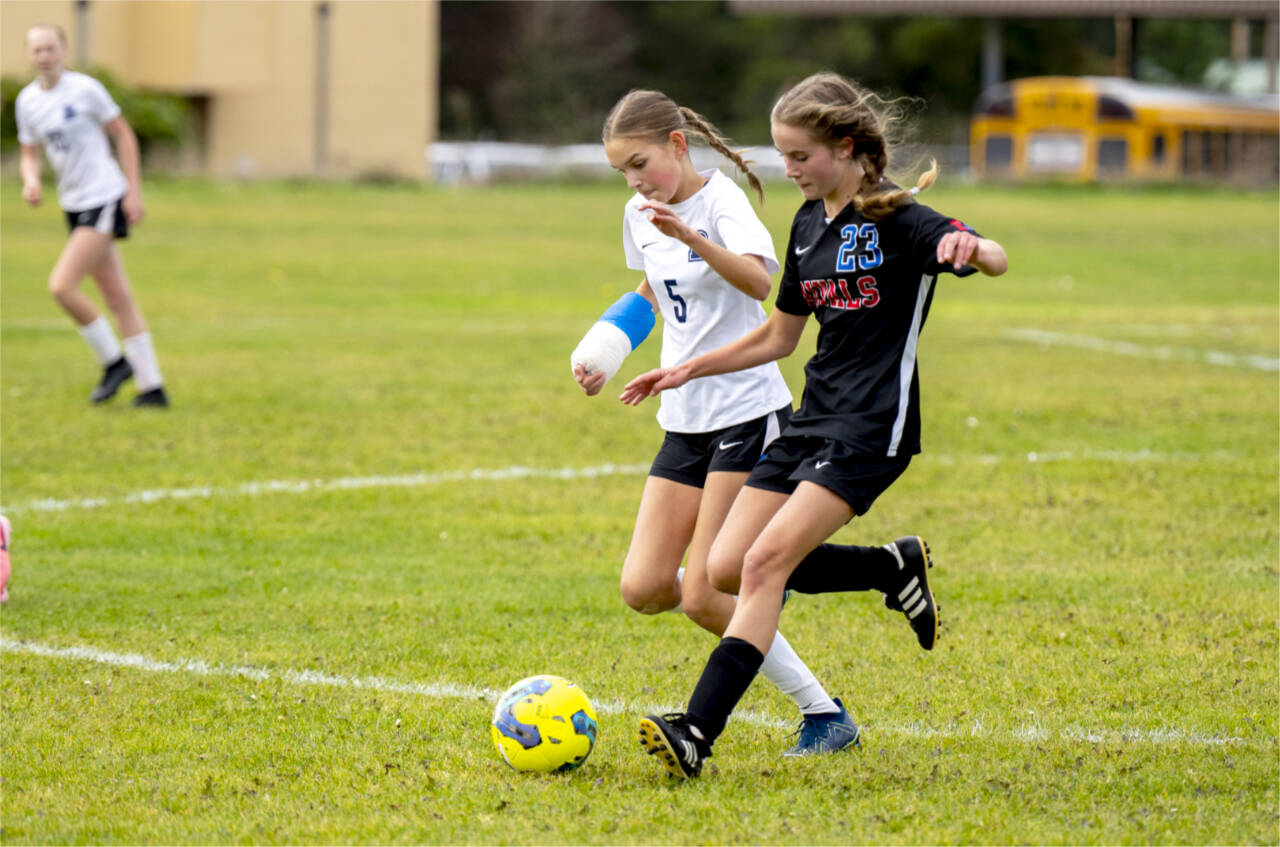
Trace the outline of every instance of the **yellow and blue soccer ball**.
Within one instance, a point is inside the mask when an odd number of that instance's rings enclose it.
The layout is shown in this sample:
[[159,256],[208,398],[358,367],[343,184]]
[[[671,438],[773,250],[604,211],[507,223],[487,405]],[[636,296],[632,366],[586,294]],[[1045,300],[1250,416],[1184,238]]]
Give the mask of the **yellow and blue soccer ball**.
[[491,735],[495,745],[505,761],[517,771],[556,772],[573,770],[581,765],[592,751],[598,737],[598,723],[594,709],[584,692],[573,683],[559,676],[537,675],[518,681],[502,695],[496,707],[491,725]]

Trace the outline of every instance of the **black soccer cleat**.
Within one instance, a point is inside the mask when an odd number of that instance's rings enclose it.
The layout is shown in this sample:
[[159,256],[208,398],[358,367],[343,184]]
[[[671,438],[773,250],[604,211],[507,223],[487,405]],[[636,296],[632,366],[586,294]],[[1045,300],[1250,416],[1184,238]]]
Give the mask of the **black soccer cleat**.
[[166,408],[170,405],[167,396],[162,385],[139,394],[134,399],[132,405],[135,407],[153,407]]
[[931,650],[936,644],[940,623],[938,608],[928,581],[928,571],[932,566],[928,545],[918,536],[908,536],[883,547],[897,559],[899,580],[894,587],[886,593],[885,602],[887,607],[905,614],[923,650]]
[[695,733],[699,731],[689,723],[681,712],[662,716],[648,715],[639,722],[639,739],[645,752],[658,758],[664,765],[671,776],[683,780],[698,776],[704,760],[710,757],[710,752],[703,741]]
[[92,404],[99,404],[114,397],[124,382],[133,376],[133,370],[126,358],[120,357],[105,367],[101,381],[91,392],[90,399]]

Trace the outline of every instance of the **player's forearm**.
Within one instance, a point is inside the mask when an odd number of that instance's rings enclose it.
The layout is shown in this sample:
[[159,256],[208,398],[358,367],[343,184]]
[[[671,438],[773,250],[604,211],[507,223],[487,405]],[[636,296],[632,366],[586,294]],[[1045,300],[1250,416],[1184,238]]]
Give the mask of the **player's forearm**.
[[20,175],[24,186],[39,185],[41,176],[41,165],[39,153],[24,145],[20,159]]
[[1007,257],[1001,245],[989,239],[981,238],[978,243],[978,247],[969,263],[985,274],[991,276],[998,276],[1007,271],[1008,266]]
[[759,257],[738,254],[712,242],[699,233],[687,242],[690,248],[727,282],[754,299],[763,301],[769,295],[771,288],[771,279]]
[[114,138],[121,168],[129,184],[130,190],[137,194],[141,193],[140,147],[135,134],[127,124],[122,123]]
[[740,371],[783,358],[791,353],[795,346],[773,321],[766,322],[736,341],[694,358],[680,366],[690,379]]

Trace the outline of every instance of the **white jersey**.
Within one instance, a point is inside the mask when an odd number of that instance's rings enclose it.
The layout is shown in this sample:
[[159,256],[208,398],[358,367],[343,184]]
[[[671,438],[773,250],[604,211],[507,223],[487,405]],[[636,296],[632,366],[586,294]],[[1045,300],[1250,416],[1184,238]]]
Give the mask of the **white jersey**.
[[37,80],[24,87],[17,97],[15,109],[19,142],[28,145],[40,144],[59,178],[58,191],[59,204],[64,210],[74,212],[100,207],[120,199],[126,192],[128,184],[111,151],[103,125],[120,115],[121,111],[103,85],[92,77],[65,69],[54,88],[44,90]]
[[[661,233],[638,208],[646,199],[638,193],[628,203],[624,213],[623,238],[627,267],[644,272],[656,296],[664,322],[661,367],[670,367],[737,340],[767,320],[761,303],[732,286],[682,242]],[[761,417],[793,402],[776,362],[771,362],[743,371],[695,379],[676,389],[662,392],[657,419],[665,431],[681,433],[707,433]],[[772,240],[741,188],[715,168],[701,173],[707,182],[686,201],[669,205],[685,224],[735,254],[761,256],[770,275],[779,269]]]

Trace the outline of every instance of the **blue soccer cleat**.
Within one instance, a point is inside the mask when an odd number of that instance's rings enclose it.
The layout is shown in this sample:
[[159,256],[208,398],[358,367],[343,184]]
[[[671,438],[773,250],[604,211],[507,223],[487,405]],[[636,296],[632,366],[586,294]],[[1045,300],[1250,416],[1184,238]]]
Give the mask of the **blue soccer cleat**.
[[799,757],[837,752],[850,746],[860,747],[860,730],[839,698],[835,698],[834,703],[841,708],[837,713],[806,715],[799,727],[793,735],[798,735],[799,739],[795,746],[782,754],[786,757]]

